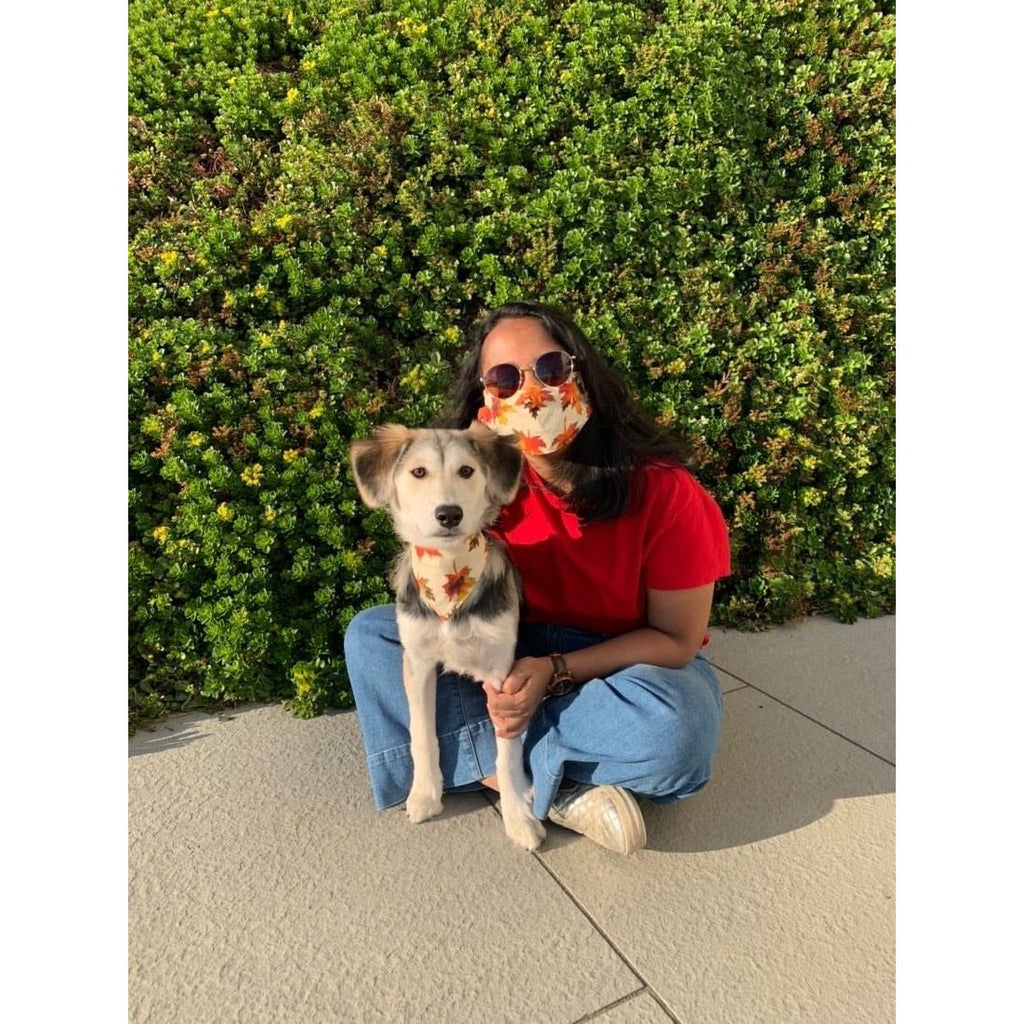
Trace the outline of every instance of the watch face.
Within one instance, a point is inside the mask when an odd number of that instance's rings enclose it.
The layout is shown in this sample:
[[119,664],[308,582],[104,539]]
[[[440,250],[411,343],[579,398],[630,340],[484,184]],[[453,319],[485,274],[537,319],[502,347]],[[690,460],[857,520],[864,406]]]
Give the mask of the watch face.
[[570,692],[573,688],[573,683],[571,679],[563,679],[552,684],[550,690],[551,694],[558,696],[563,696]]

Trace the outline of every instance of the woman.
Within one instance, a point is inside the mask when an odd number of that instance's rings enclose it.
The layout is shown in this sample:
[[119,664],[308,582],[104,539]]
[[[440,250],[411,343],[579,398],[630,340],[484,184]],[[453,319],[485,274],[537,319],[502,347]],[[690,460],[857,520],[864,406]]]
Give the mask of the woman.
[[[476,419],[519,440],[525,460],[521,490],[491,532],[505,544],[522,577],[525,596],[516,658],[500,694],[458,676],[444,677],[438,687],[438,730],[446,791],[494,788],[495,736],[524,736],[524,757],[533,780],[535,815],[580,832],[607,848],[628,854],[646,844],[646,832],[635,794],[663,803],[683,799],[707,785],[719,734],[722,705],[719,683],[703,655],[715,581],[729,573],[728,537],[720,508],[686,470],[683,442],[660,429],[630,397],[624,384],[563,312],[538,303],[518,301],[491,312],[473,330],[470,353],[454,388],[448,426],[465,428]],[[378,808],[402,802],[412,776],[394,607],[361,611],[346,633],[345,648]],[[382,674],[394,678],[396,686],[379,686]]]

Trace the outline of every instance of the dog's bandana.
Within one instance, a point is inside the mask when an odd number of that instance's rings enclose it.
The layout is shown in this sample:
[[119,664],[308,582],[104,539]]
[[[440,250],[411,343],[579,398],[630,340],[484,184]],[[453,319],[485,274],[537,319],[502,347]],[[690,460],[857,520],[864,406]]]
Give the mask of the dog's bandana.
[[483,534],[474,534],[442,547],[430,547],[412,546],[412,570],[421,598],[442,620],[448,620],[467,599],[483,572],[487,555],[487,544]]
[[485,404],[478,410],[477,418],[497,433],[515,436],[524,455],[544,455],[560,451],[570,445],[591,415],[592,407],[586,394],[574,374],[563,385],[549,386],[538,384],[523,387],[508,399],[502,399],[485,392]]

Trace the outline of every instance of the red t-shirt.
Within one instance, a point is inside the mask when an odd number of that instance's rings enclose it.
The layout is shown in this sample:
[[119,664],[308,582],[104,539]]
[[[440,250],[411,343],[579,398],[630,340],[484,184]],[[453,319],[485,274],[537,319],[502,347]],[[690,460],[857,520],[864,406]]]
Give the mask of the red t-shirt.
[[547,488],[539,476],[526,463],[521,489],[490,532],[506,544],[508,553],[522,576],[525,599],[523,621],[552,623],[595,632],[618,634],[640,627],[646,623],[646,589],[675,590],[703,586],[731,573],[727,525],[716,502],[687,471],[677,466],[649,465],[640,470],[645,480],[644,499],[638,508],[611,520],[581,525],[578,517],[566,509],[564,500]]

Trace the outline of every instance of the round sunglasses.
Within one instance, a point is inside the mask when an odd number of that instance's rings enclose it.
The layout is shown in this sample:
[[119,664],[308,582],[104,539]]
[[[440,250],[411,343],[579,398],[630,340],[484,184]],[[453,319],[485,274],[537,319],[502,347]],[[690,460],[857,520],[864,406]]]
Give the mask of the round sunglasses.
[[502,399],[509,398],[521,388],[524,382],[526,369],[531,369],[536,379],[545,386],[554,387],[562,385],[568,381],[574,369],[575,357],[562,350],[543,353],[528,367],[518,367],[510,363],[497,364],[486,372],[479,380],[489,394]]

